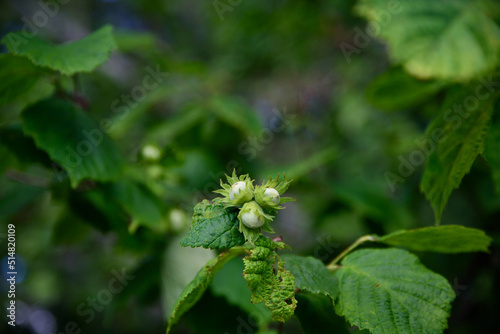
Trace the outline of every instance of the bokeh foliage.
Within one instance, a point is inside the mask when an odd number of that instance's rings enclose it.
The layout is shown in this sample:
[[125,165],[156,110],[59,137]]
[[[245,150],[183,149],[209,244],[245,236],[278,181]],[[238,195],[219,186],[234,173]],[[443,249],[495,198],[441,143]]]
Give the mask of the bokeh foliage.
[[[294,181],[291,196],[299,201],[287,203],[274,228],[295,251],[327,262],[358,237],[369,232],[384,235],[395,231],[434,225],[437,217],[443,225],[461,225],[484,230],[494,241],[490,254],[418,254],[421,262],[450,281],[458,295],[452,305],[449,333],[493,332],[500,299],[494,294],[500,281],[499,251],[500,189],[498,86],[483,83],[497,80],[500,9],[494,1],[403,1],[391,13],[386,0],[332,1],[213,1],[94,1],[60,3],[57,13],[36,31],[36,48],[13,50],[7,34],[21,29],[42,10],[37,1],[5,1],[0,4],[1,35],[4,39],[0,61],[0,225],[17,224],[17,252],[25,268],[18,295],[27,315],[40,311],[60,332],[72,320],[85,332],[108,333],[164,332],[169,312],[183,288],[215,253],[179,246],[197,202],[213,196],[226,172],[250,173],[259,181],[283,171]],[[227,283],[223,277],[238,272],[236,263],[219,270],[198,304],[185,315],[176,331],[180,333],[234,333],[243,319],[252,330],[269,326],[269,314],[248,302],[249,296],[238,279]],[[88,322],[77,308],[89,298],[95,298],[122,267],[135,278]],[[491,88],[491,95],[471,117],[460,117],[461,127],[442,118],[455,103],[463,104],[479,84]],[[425,153],[425,140],[432,137],[432,128],[447,131],[449,139],[406,174],[400,172],[416,151]],[[315,308],[323,309],[324,301],[315,295],[299,295],[296,315],[307,333]],[[89,139],[84,130],[102,142],[95,153],[73,166],[66,149]],[[333,316],[318,329],[346,332],[346,324]],[[90,39],[52,49],[54,45],[83,38],[98,33],[98,41]],[[286,332],[300,333],[300,324],[293,320],[285,326]],[[146,86],[154,87],[136,99],[130,97]],[[36,57],[40,49],[52,53],[50,59]],[[377,36],[369,35],[370,24],[380,26]],[[388,181],[387,172],[400,176],[399,182]],[[92,47],[100,51],[94,59],[87,56]],[[74,57],[60,57],[62,47]],[[247,319],[254,313],[263,315],[253,322]],[[28,325],[20,331],[35,332]],[[232,10],[221,10],[221,2]]]

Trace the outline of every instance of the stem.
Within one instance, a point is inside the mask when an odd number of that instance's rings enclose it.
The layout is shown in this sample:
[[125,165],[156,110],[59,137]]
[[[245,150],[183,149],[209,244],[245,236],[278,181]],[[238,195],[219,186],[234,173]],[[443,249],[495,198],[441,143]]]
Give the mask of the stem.
[[19,171],[13,169],[9,169],[3,174],[9,179],[35,187],[48,188],[50,184],[50,180],[49,180],[45,178]]
[[359,238],[352,244],[342,252],[336,257],[326,266],[328,270],[333,270],[337,268],[338,268],[337,262],[338,262],[350,252],[355,248],[361,244],[367,241],[377,241],[378,237],[374,235],[366,235]]
[[81,89],[80,90],[80,85],[79,78],[77,74],[75,74],[72,76],[73,86],[73,90],[75,94],[76,94],[80,93]]
[[283,322],[279,322],[278,325],[278,326],[277,330],[278,334],[282,334],[283,332],[283,327],[284,323]]
[[73,93],[69,93],[65,91],[63,87],[59,77],[55,77],[54,84],[56,88],[56,93],[59,97],[71,100],[72,101],[77,104],[80,108],[84,110],[88,110],[90,106],[89,103],[85,97],[77,91],[79,86],[77,76],[76,78],[76,75],[72,77],[73,79],[74,86],[75,92]]

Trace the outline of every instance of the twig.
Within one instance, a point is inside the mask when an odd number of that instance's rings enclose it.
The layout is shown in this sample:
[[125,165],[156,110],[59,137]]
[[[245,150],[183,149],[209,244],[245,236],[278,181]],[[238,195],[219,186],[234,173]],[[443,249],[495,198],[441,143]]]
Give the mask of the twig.
[[278,325],[278,326],[277,330],[278,334],[283,334],[283,327],[284,323],[283,322],[279,322]]
[[5,174],[9,179],[25,184],[32,186],[43,188],[48,188],[50,184],[50,180],[46,178],[31,174],[23,172],[18,171],[13,169],[10,169],[5,172]]
[[355,248],[361,244],[367,241],[377,241],[379,237],[372,235],[365,235],[356,240],[356,241],[347,248],[336,257],[327,265],[327,269],[332,270],[338,268],[337,263],[339,261],[350,252]]
[[79,94],[81,91],[80,81],[78,76],[79,75],[75,74],[72,76],[73,86],[73,91],[75,94]]

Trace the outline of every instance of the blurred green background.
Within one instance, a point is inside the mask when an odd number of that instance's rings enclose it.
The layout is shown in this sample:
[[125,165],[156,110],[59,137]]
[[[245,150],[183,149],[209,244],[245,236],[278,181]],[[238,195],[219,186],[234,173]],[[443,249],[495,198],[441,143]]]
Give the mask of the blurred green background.
[[[97,122],[107,118],[113,126],[108,133],[127,160],[125,172],[118,182],[83,181],[73,190],[67,177],[20,129],[19,113],[27,103],[47,94],[47,87],[39,83],[26,99],[1,108],[0,173],[0,247],[6,248],[7,223],[15,223],[18,255],[17,324],[15,331],[2,320],[1,333],[92,333],[163,333],[172,302],[201,266],[214,255],[207,250],[180,248],[179,241],[188,228],[193,206],[204,198],[212,198],[224,173],[249,173],[259,183],[269,175],[285,172],[294,181],[288,193],[298,201],[287,204],[275,223],[275,229],[297,254],[313,255],[327,262],[358,237],[368,233],[384,234],[395,230],[434,225],[434,216],[431,207],[419,190],[422,166],[391,190],[384,173],[395,170],[424,136],[425,128],[437,112],[443,99],[442,93],[395,112],[381,111],[366,101],[366,89],[372,81],[391,66],[386,45],[377,39],[346,58],[340,43],[353,43],[357,29],[366,25],[347,1],[295,1],[291,0],[221,1],[165,1],[74,0],[60,6],[37,35],[57,43],[81,38],[107,24],[113,25],[118,48],[107,63],[92,73],[78,75],[75,81],[81,95],[90,105],[88,113]],[[492,333],[498,329],[500,266],[500,197],[496,195],[486,161],[479,157],[457,191],[453,192],[443,216],[442,224],[458,224],[482,229],[495,239],[491,254],[442,255],[418,253],[424,265],[448,278],[456,291],[448,333]],[[240,266],[236,262],[219,273],[209,293],[185,317],[175,333],[236,333],[253,306],[242,309],[232,298],[250,298],[241,286]],[[37,1],[6,0],[0,3],[0,36],[22,28],[41,8]],[[156,70],[169,74],[142,98],[128,103],[125,96],[142,84],[145,76]],[[119,293],[108,293],[110,281],[123,271],[130,276]],[[331,333],[356,332],[334,317]],[[285,333],[302,333],[298,321],[285,324]],[[6,299],[7,282],[0,282],[2,304]],[[65,77],[62,84],[69,88],[75,83]]]

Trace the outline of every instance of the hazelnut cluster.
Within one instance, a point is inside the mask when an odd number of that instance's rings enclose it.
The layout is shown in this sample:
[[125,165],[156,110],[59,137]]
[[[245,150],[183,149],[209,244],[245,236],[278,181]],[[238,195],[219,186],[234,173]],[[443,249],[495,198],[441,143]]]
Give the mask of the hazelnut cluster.
[[274,218],[277,211],[284,208],[279,205],[293,200],[293,199],[281,196],[288,188],[291,182],[286,180],[286,174],[281,182],[279,180],[279,175],[273,179],[271,177],[260,185],[254,186],[253,181],[248,174],[239,176],[239,178],[234,170],[232,176],[227,176],[228,184],[221,182],[222,189],[214,191],[224,196],[223,199],[227,207],[235,207],[239,208],[239,213],[238,217],[240,222],[239,230],[245,234],[246,239],[252,242],[260,234],[259,228],[267,232],[274,232],[269,224]]

